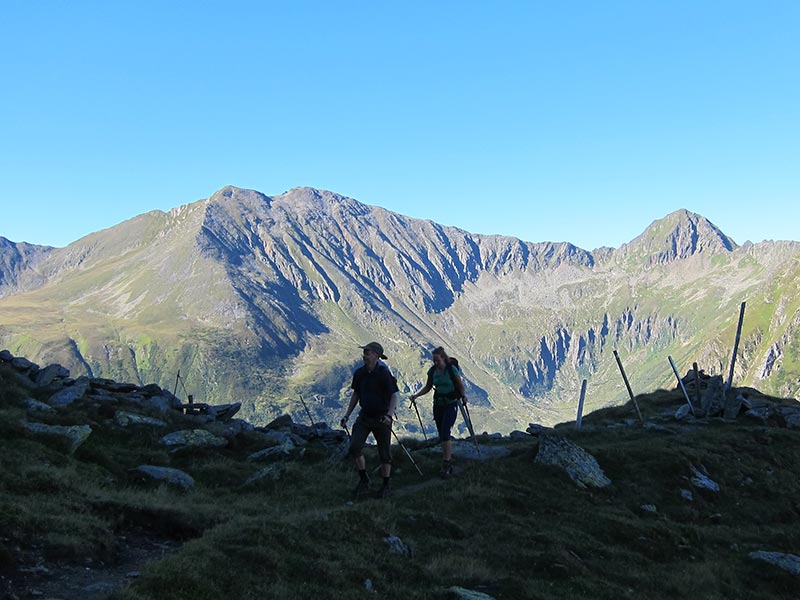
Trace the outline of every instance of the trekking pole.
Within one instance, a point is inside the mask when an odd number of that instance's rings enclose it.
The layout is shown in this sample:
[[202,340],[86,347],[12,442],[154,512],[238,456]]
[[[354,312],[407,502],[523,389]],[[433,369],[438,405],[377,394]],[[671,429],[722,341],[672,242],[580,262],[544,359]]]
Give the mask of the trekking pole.
[[403,450],[418,472],[422,476],[424,476],[422,472],[410,453],[406,447],[402,443],[399,439],[395,432],[391,429],[390,429],[396,440],[398,444]]
[[460,397],[457,401],[462,415],[476,449],[477,454],[480,456],[480,451],[475,434],[472,422],[470,416],[469,411],[466,405]]
[[173,396],[176,396],[177,392],[178,383],[180,379],[180,370],[177,371],[176,379],[173,392]]
[[421,429],[423,433],[425,441],[427,442],[427,435],[424,428],[423,422],[422,420],[417,406],[415,400],[411,400],[410,403],[410,407],[412,404],[414,408],[418,417]]
[[308,408],[302,396],[302,394],[298,394],[301,402],[310,421],[312,429],[314,429],[314,421]]

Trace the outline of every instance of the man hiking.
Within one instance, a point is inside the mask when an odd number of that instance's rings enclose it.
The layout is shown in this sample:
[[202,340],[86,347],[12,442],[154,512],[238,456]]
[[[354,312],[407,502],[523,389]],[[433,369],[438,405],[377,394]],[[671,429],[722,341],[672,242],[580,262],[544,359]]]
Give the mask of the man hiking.
[[409,396],[412,402],[434,389],[433,413],[443,453],[443,464],[440,474],[440,478],[447,479],[452,473],[452,445],[451,430],[457,418],[458,412],[458,402],[460,398],[466,404],[466,398],[462,381],[458,367],[452,363],[443,347],[437,347],[432,352],[433,366],[427,371],[427,380],[425,386],[416,393]]
[[356,405],[360,405],[360,412],[353,426],[348,454],[353,459],[359,474],[359,482],[355,491],[356,497],[366,495],[369,491],[369,482],[363,450],[367,437],[371,432],[377,444],[383,480],[382,486],[377,493],[377,497],[382,498],[390,494],[391,456],[391,442],[393,418],[398,400],[398,389],[396,381],[385,364],[379,361],[387,358],[378,342],[371,342],[361,347],[363,351],[363,365],[354,372],[351,387],[353,391],[347,410],[340,422],[341,427],[345,428],[348,420]]

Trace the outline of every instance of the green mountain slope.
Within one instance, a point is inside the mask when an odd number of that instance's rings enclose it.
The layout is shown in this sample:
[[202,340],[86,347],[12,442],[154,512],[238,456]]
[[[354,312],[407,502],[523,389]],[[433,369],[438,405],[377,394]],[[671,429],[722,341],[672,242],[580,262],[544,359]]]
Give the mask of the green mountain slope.
[[[27,249],[28,261],[18,260],[19,245],[0,245],[0,345],[39,362],[60,362],[76,375],[83,373],[173,388],[179,370],[188,392],[200,400],[223,403],[241,400],[245,417],[262,423],[287,410],[300,414],[299,393],[323,416],[330,417],[348,397],[349,376],[358,362],[358,346],[374,338],[383,342],[404,394],[421,386],[431,348],[442,344],[462,363],[479,426],[489,431],[509,432],[533,421],[552,423],[573,416],[582,379],[588,379],[587,410],[628,400],[611,351],[618,350],[635,392],[651,391],[675,381],[667,359],[670,354],[684,373],[695,361],[708,373],[727,373],[740,302],[748,305],[735,377],[738,384],[752,384],[777,395],[796,396],[800,383],[796,354],[799,333],[798,242],[770,242],[739,247],[705,218],[682,209],[652,224],[638,238],[620,248],[588,252],[567,243],[529,243],[501,236],[482,236],[393,213],[329,192],[300,187],[275,197],[227,186],[209,198],[165,213],[148,213],[59,249]],[[400,424],[413,433],[414,424]]]

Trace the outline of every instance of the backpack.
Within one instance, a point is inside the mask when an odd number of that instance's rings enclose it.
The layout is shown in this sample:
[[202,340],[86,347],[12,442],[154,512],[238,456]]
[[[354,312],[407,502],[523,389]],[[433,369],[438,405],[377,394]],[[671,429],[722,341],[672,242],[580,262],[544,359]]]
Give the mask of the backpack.
[[[462,378],[462,390],[463,388],[463,375],[459,365],[459,362],[457,358],[450,356],[448,359],[448,367],[447,371],[452,381],[455,392],[457,398],[461,396],[458,393],[458,386],[456,380],[454,371],[452,367],[455,367],[455,369],[459,374]],[[428,374],[432,374],[434,367],[431,367]]]

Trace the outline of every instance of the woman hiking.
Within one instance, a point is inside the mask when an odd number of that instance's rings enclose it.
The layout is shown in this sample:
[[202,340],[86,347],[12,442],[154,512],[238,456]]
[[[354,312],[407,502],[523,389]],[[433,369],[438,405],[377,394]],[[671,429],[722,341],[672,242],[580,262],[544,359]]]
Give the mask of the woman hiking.
[[424,387],[416,393],[409,396],[412,402],[434,389],[433,413],[443,453],[443,465],[439,475],[444,479],[449,478],[452,473],[452,446],[451,429],[455,423],[458,412],[458,402],[459,398],[466,404],[467,400],[459,369],[455,364],[451,364],[450,359],[441,345],[432,351],[433,366],[427,371],[427,381]]

